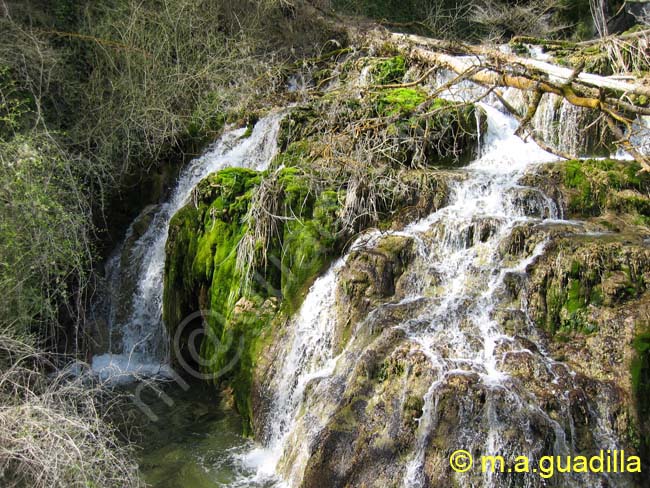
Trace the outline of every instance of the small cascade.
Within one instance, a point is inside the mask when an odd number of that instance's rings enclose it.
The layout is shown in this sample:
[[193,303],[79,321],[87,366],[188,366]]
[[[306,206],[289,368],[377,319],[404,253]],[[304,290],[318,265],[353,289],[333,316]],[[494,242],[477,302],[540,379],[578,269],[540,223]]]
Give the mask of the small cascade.
[[[561,220],[561,212],[552,200],[537,190],[520,186],[519,180],[533,165],[556,159],[531,141],[525,142],[515,135],[518,123],[499,106],[499,102],[489,97],[480,105],[487,117],[489,131],[482,135],[481,156],[466,168],[467,178],[453,183],[449,205],[395,234],[412,237],[417,244],[416,263],[411,267],[407,294],[396,305],[419,302],[416,315],[398,325],[416,350],[425,355],[434,376],[424,400],[412,452],[402,471],[402,485],[409,488],[429,486],[424,472],[430,441],[444,412],[439,409],[455,378],[465,378],[468,387],[484,400],[484,406],[477,412],[470,396],[456,400],[464,406],[457,415],[469,415],[456,427],[454,442],[467,451],[507,456],[527,455],[533,460],[546,453],[565,455],[574,452],[570,421],[568,393],[572,376],[566,368],[505,331],[494,317],[503,297],[504,282],[508,276],[525,274],[527,267],[543,253],[547,242],[542,242],[516,262],[507,261],[498,250],[517,225]],[[336,315],[336,279],[349,254],[337,262],[312,286],[298,315],[292,321],[271,388],[274,393],[262,446],[243,454],[240,460],[254,473],[239,486],[299,486],[314,443],[335,407],[331,406],[344,387],[357,355],[344,351],[334,358],[332,338]],[[511,357],[530,356],[544,373],[558,398],[560,418],[552,418],[539,406],[534,394],[511,376],[507,367]],[[460,486],[510,486],[514,479],[487,472],[470,478],[460,474],[455,478]],[[600,418],[593,440],[601,449],[614,449],[617,443],[605,417],[594,406],[591,413]],[[571,480],[574,486],[597,486],[598,480],[590,474],[573,474]],[[539,486],[539,477],[531,473],[516,479],[524,486]],[[568,111],[559,122],[568,125],[572,116]],[[362,246],[371,248],[374,242],[366,235]],[[569,144],[577,144],[578,137],[574,132]],[[431,277],[440,285],[430,290]],[[534,324],[529,321],[530,336],[534,337]],[[374,311],[363,322],[373,321]],[[446,94],[454,99],[464,94]],[[347,349],[355,342],[354,332]]]
[[[128,379],[135,375],[143,376],[164,375],[168,372],[169,357],[168,342],[162,320],[163,277],[165,258],[165,247],[170,221],[174,214],[188,202],[195,186],[208,175],[226,167],[244,167],[262,170],[266,168],[277,151],[277,138],[283,113],[276,112],[261,119],[247,138],[246,127],[227,131],[205,154],[189,163],[180,176],[170,198],[158,207],[144,210],[154,214],[148,216],[150,222],[144,233],[128,247],[124,244],[117,249],[105,267],[109,290],[98,309],[102,311],[110,332],[110,344],[104,354],[96,355],[92,360],[92,369],[104,379]],[[133,224],[127,233],[125,243],[130,241],[133,234]]]
[[[597,155],[607,155],[614,150],[613,143],[606,138],[605,122],[599,119],[589,110],[573,105],[563,98],[546,92],[542,97],[530,125],[536,138],[563,154],[573,155],[577,157],[585,157]],[[531,95],[516,89],[510,88],[505,91],[503,96],[522,116],[526,113],[532,101]]]
[[[269,416],[272,420],[266,427],[264,447],[257,448],[241,457],[244,465],[255,471],[249,482],[261,482],[274,479],[286,446],[300,445],[300,439],[291,438],[301,406],[305,391],[310,382],[331,375],[336,362],[332,345],[336,281],[337,272],[344,264],[344,260],[339,260],[331,266],[328,272],[316,281],[311,288],[296,317],[292,320],[291,329],[293,336],[289,339],[288,353],[278,365],[278,372],[271,387],[274,396],[272,410]],[[285,477],[294,481],[300,474],[295,458],[293,463],[285,464]]]

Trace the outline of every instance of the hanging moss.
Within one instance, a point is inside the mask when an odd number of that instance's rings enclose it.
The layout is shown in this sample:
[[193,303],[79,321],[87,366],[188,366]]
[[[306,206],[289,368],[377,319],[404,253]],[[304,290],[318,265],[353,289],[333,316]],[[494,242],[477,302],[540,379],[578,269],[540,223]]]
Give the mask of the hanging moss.
[[[257,190],[262,174],[248,169],[230,168],[215,173],[202,181],[195,190],[196,205],[189,204],[174,216],[170,225],[164,284],[164,320],[170,331],[174,331],[184,318],[196,310],[206,310],[205,319],[209,330],[201,344],[202,369],[221,381],[226,381],[232,389],[236,407],[245,419],[245,433],[250,435],[252,415],[250,397],[253,373],[260,350],[260,338],[274,317],[276,294],[283,299],[283,309],[291,313],[298,308],[306,287],[340,250],[337,217],[341,195],[339,190],[314,191],[302,168],[292,165],[279,170],[277,177],[283,214],[291,217],[281,226],[282,236],[267,252],[269,265],[253,271],[259,279],[250,289],[242,289],[243,275],[237,264],[237,248],[247,229],[244,219],[250,207],[253,192]],[[276,282],[281,290],[274,289]]]
[[[196,206],[192,203],[183,208],[172,218],[166,252],[163,307],[163,318],[168,329],[173,332],[186,316],[198,310],[210,310],[205,319],[209,330],[201,345],[201,356],[205,362],[203,368],[208,373],[218,373],[239,353],[236,347],[241,336],[240,328],[232,328],[229,319],[243,291],[241,287],[242,277],[236,267],[237,246],[246,229],[242,221],[249,207],[253,189],[259,184],[261,176],[257,171],[239,168],[228,168],[207,177],[195,189]],[[238,391],[236,397],[245,398],[245,393]],[[237,375],[241,370],[234,370],[231,374]],[[188,336],[192,331],[181,331]],[[242,361],[240,368],[246,366]]]

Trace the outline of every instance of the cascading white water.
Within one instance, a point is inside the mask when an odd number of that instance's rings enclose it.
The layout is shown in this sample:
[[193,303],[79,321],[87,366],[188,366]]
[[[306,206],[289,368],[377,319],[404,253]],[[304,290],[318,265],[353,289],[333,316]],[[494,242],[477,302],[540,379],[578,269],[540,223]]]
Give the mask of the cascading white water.
[[[276,112],[261,119],[255,126],[250,136],[246,137],[246,127],[228,131],[203,155],[190,162],[182,172],[169,199],[156,210],[146,231],[128,252],[128,270],[121,266],[123,249],[119,249],[107,264],[107,274],[110,286],[106,318],[112,338],[120,338],[109,345],[109,351],[92,359],[92,368],[100,377],[108,379],[130,378],[135,375],[148,376],[167,373],[169,361],[167,340],[162,322],[163,277],[165,257],[165,247],[170,221],[174,214],[188,202],[195,186],[208,175],[226,167],[244,167],[262,170],[266,168],[277,151],[277,137],[283,113]],[[133,277],[137,280],[133,296],[128,298],[129,304],[119,303],[120,295],[119,291],[127,277]],[[129,312],[125,320],[117,320],[116,308],[127,306]]]
[[[535,459],[535,448],[509,444],[500,434],[519,421],[522,439],[535,439],[535,433],[527,431],[525,419],[534,415],[554,437],[553,450],[555,454],[568,454],[572,448],[562,425],[542,411],[525,391],[514,383],[502,366],[504,348],[510,352],[531,353],[513,338],[507,335],[493,317],[505,276],[511,273],[523,273],[528,265],[543,253],[545,242],[540,243],[529,255],[514,263],[505,261],[497,249],[517,225],[527,222],[554,221],[563,218],[553,201],[537,190],[521,187],[517,182],[534,164],[556,159],[532,142],[525,142],[514,135],[518,122],[496,108],[500,102],[488,98],[490,104],[481,104],[488,120],[488,133],[481,135],[483,145],[480,157],[466,168],[468,178],[452,184],[450,204],[399,233],[414,237],[418,247],[418,262],[409,295],[402,300],[425,300],[429,302],[420,316],[399,326],[430,361],[435,377],[425,397],[414,450],[404,472],[403,485],[410,488],[426,486],[424,468],[428,439],[435,429],[438,416],[439,387],[455,375],[476,375],[487,391],[487,432],[483,438],[474,434],[469,427],[463,448],[476,449],[489,454],[523,454]],[[345,262],[347,255],[314,284],[290,329],[293,334],[273,383],[275,393],[264,447],[258,447],[242,456],[244,463],[257,471],[242,483],[263,483],[276,476],[275,486],[299,486],[308,457],[310,443],[323,426],[328,410],[323,387],[338,369],[339,357],[333,357],[331,340],[335,319],[335,290],[338,271]],[[606,421],[602,422],[595,437],[604,450],[617,445]],[[440,285],[433,294],[421,295],[423,284],[431,276],[438,276]],[[481,486],[501,486],[492,473],[484,473]],[[589,474],[571,479],[577,486],[594,486]],[[555,363],[542,354],[542,361],[552,377]],[[462,92],[447,94],[448,98],[472,97]],[[520,478],[523,483],[535,486],[536,479]],[[505,399],[509,411],[499,407]],[[317,377],[316,388],[309,384]]]
[[265,446],[256,448],[242,456],[243,464],[255,472],[245,481],[252,483],[262,483],[274,479],[278,465],[284,452],[284,445],[296,442],[290,438],[298,414],[305,390],[310,381],[331,375],[336,361],[332,351],[333,322],[335,318],[334,304],[337,272],[344,264],[344,260],[339,260],[331,266],[330,270],[313,284],[291,326],[292,335],[288,353],[282,360],[272,388],[274,396],[272,410],[269,416],[272,420],[267,429]]

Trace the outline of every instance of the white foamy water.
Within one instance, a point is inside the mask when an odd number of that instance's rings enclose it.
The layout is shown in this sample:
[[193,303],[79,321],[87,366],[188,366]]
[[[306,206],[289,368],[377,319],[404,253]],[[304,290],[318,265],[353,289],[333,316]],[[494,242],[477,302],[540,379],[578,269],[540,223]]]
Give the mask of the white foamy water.
[[[338,271],[344,264],[343,259],[334,263],[326,274],[316,280],[309,291],[297,315],[291,322],[290,331],[294,335],[290,338],[288,352],[281,360],[275,380],[271,386],[274,396],[265,438],[265,445],[256,448],[241,457],[242,464],[252,473],[247,481],[251,483],[262,483],[275,480],[277,486],[287,486],[277,474],[279,464],[284,453],[284,446],[296,441],[290,439],[298,416],[306,387],[313,380],[331,375],[337,359],[333,356],[333,332],[336,277]],[[285,477],[291,481],[296,476],[300,476],[299,463],[288,467]]]
[[[174,214],[190,201],[191,194],[197,184],[211,173],[227,167],[244,167],[259,170],[265,169],[277,151],[277,137],[282,117],[282,113],[274,113],[261,119],[255,126],[250,137],[245,137],[246,127],[228,131],[203,155],[190,162],[182,172],[169,199],[157,209],[146,231],[135,243],[128,256],[129,268],[124,270],[121,266],[121,249],[109,262],[107,268],[110,287],[107,320],[113,342],[106,354],[93,357],[92,368],[101,378],[125,381],[135,376],[165,376],[170,373],[168,340],[162,321],[163,278],[165,258],[165,248],[170,222]],[[128,304],[119,303],[119,289],[130,276],[137,280],[134,294]],[[117,308],[127,306],[130,311],[126,320],[117,320]]]

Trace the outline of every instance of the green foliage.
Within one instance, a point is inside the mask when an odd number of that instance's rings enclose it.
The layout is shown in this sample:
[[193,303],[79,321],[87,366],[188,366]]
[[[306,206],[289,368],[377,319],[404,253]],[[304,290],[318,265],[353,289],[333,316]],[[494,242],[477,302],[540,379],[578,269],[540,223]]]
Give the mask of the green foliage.
[[20,92],[13,77],[9,66],[0,65],[0,139],[5,141],[10,139],[26,125],[26,118],[32,110],[29,97]]
[[7,141],[0,141],[0,192],[2,200],[0,207],[0,288],[4,297],[0,306],[0,324],[28,332],[40,333],[43,338],[57,336],[58,315],[87,277],[87,267],[91,258],[89,204],[85,196],[84,179],[93,168],[84,167],[83,161],[70,160],[47,136],[37,134],[19,135]]

